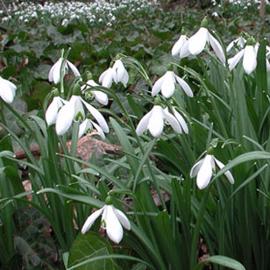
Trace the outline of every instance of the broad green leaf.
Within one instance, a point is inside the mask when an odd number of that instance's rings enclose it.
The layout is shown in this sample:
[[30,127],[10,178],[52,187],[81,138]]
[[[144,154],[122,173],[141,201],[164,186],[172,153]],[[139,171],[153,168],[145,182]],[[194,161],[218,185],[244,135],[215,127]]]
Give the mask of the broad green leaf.
[[84,235],[80,234],[76,239],[73,244],[70,251],[68,262],[68,269],[87,270],[115,270],[119,269],[119,268],[113,259],[108,259],[89,261],[88,263],[82,264],[85,261],[99,256],[110,255],[112,252],[112,248],[109,242],[102,238],[96,233],[91,232]]

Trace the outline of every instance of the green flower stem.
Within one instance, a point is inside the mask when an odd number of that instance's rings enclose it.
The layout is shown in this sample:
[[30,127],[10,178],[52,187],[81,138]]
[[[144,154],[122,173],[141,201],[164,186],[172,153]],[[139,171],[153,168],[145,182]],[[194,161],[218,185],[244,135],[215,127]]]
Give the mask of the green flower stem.
[[190,268],[191,270],[196,266],[197,262],[198,244],[200,233],[201,225],[203,221],[204,215],[206,208],[209,196],[211,185],[205,190],[200,206],[199,210],[198,211],[198,215],[197,220],[194,231],[192,235],[191,249],[190,264]]

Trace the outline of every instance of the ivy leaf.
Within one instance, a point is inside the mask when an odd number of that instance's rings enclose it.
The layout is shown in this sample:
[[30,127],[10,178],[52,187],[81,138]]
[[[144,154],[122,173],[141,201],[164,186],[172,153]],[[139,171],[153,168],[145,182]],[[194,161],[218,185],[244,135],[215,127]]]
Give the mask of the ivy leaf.
[[112,258],[105,259],[91,260],[90,259],[98,258],[100,256],[112,255],[112,248],[109,242],[102,238],[96,233],[91,232],[84,235],[80,234],[76,239],[73,244],[71,248],[69,257],[68,262],[68,270],[74,269],[79,270],[119,270],[119,268],[115,262]]

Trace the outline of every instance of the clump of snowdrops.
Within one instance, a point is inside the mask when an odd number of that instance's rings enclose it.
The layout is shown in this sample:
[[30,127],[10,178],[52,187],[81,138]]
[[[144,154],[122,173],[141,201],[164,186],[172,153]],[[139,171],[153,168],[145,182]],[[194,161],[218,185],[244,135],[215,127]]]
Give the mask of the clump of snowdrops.
[[131,16],[136,15],[136,13],[145,12],[150,8],[157,5],[156,1],[141,0],[137,1],[132,0],[116,1],[107,1],[104,0],[100,1],[90,1],[86,2],[78,1],[62,1],[60,2],[46,1],[42,4],[37,2],[21,1],[15,1],[6,6],[6,10],[2,10],[2,23],[15,23],[30,24],[36,22],[45,22],[52,21],[63,26],[67,26],[78,21],[85,22],[88,26],[101,25],[111,26],[116,23],[118,16],[127,13]]

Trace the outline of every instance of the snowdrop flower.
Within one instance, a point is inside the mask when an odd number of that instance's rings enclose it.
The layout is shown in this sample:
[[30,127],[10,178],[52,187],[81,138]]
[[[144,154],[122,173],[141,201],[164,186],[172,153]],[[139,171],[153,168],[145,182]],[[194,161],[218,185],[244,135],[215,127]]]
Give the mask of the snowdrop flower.
[[172,52],[171,50],[172,56],[178,56],[181,58],[179,59],[186,57],[190,55],[190,53],[188,49],[188,37],[185,35],[181,35],[179,39],[177,41],[172,48]]
[[3,79],[0,75],[0,97],[7,103],[12,103],[14,99],[16,92],[17,87],[11,82],[9,80]]
[[229,71],[230,70],[234,69],[241,59],[243,59],[243,67],[245,71],[247,74],[251,74],[256,68],[257,64],[257,54],[259,45],[258,43],[254,45],[246,45],[245,48],[240,51],[233,57],[228,60],[229,67]]
[[123,64],[121,60],[116,60],[113,66],[114,72],[114,78],[115,83],[119,83],[120,81],[126,88],[127,82],[128,84],[129,77],[128,73]]
[[66,102],[65,100],[58,96],[54,97],[51,103],[48,107],[45,114],[45,118],[48,125],[49,126],[56,123],[57,116],[60,109]]
[[136,129],[136,132],[138,136],[142,135],[144,131],[148,129],[152,136],[155,137],[159,137],[162,133],[164,128],[164,124],[165,122],[169,124],[173,129],[178,134],[182,133],[182,130],[186,130],[186,124],[181,117],[179,118],[171,113],[169,111],[167,108],[163,109],[160,105],[154,105],[150,112],[143,116],[138,125]]
[[80,138],[86,133],[89,131],[91,131],[93,128],[96,129],[97,132],[99,136],[103,139],[105,139],[105,135],[104,132],[101,127],[91,120],[90,119],[86,119],[80,124],[79,129],[78,138]]
[[244,48],[244,47],[246,43],[246,39],[242,37],[239,37],[230,42],[226,49],[226,52],[229,52],[232,48],[236,46],[236,47],[241,49]]
[[103,87],[105,87],[110,88],[113,82],[117,83],[121,82],[126,88],[127,82],[128,84],[129,77],[128,73],[125,68],[121,60],[116,60],[113,66],[109,68],[102,73],[99,78],[99,83],[101,83]]
[[[107,94],[101,91],[95,90],[96,91],[91,91],[91,92],[94,96],[95,100],[101,104],[106,106],[108,103],[108,98]],[[100,86],[93,80],[88,80],[85,85],[81,87],[81,90],[84,91],[89,87],[87,86],[94,87]]]
[[[82,118],[85,118],[84,106],[87,110],[94,118],[97,121],[98,125],[103,132],[107,133],[109,132],[109,128],[106,122],[106,121],[100,112],[91,105],[86,102],[79,96],[77,96],[73,95],[69,101],[63,106],[62,106],[57,115],[56,120],[56,132],[58,135],[62,135],[66,133],[71,126],[73,121],[74,121],[79,114]],[[91,123],[93,124],[93,120]]]
[[105,205],[100,209],[91,214],[87,219],[84,224],[81,230],[81,233],[84,234],[91,228],[93,224],[100,215],[102,215],[101,220],[101,227],[105,229],[108,236],[110,240],[117,244],[119,244],[123,237],[123,227],[128,230],[132,229],[131,228],[130,222],[124,213],[112,205]]
[[225,55],[222,47],[218,40],[209,32],[207,28],[203,27],[202,27],[192,36],[191,36],[188,42],[188,48],[189,52],[193,55],[197,55],[201,53],[205,47],[207,42],[210,45],[218,58],[222,63],[225,63]]
[[[225,165],[222,162],[217,159],[212,155],[208,154],[206,154],[206,156],[195,164],[192,168],[190,172],[190,177],[192,178],[196,176],[197,176],[196,181],[197,185],[199,189],[203,189],[207,187],[209,184],[213,174],[213,170],[214,172],[216,168],[216,164],[221,170]],[[230,171],[225,171],[225,175],[230,183],[234,185],[234,179]]]
[[175,84],[177,83],[181,88],[189,97],[193,97],[193,93],[191,89],[187,83],[173,72],[171,71],[167,71],[162,77],[155,82],[152,88],[152,96],[156,96],[161,90],[162,95],[166,98],[170,98],[174,93],[175,89]]
[[63,60],[64,62],[64,73],[65,75],[69,68],[71,69],[75,77],[76,75],[76,77],[80,76],[80,74],[78,70],[75,65],[72,64],[72,63],[65,59],[61,57],[62,58],[59,58],[57,62],[53,65],[49,72],[48,76],[49,82],[53,82],[56,84],[60,82],[61,71],[61,67]]
[[109,88],[111,87],[115,76],[116,76],[115,74],[115,70],[112,68],[110,67],[102,73],[99,78],[99,83],[104,87]]

